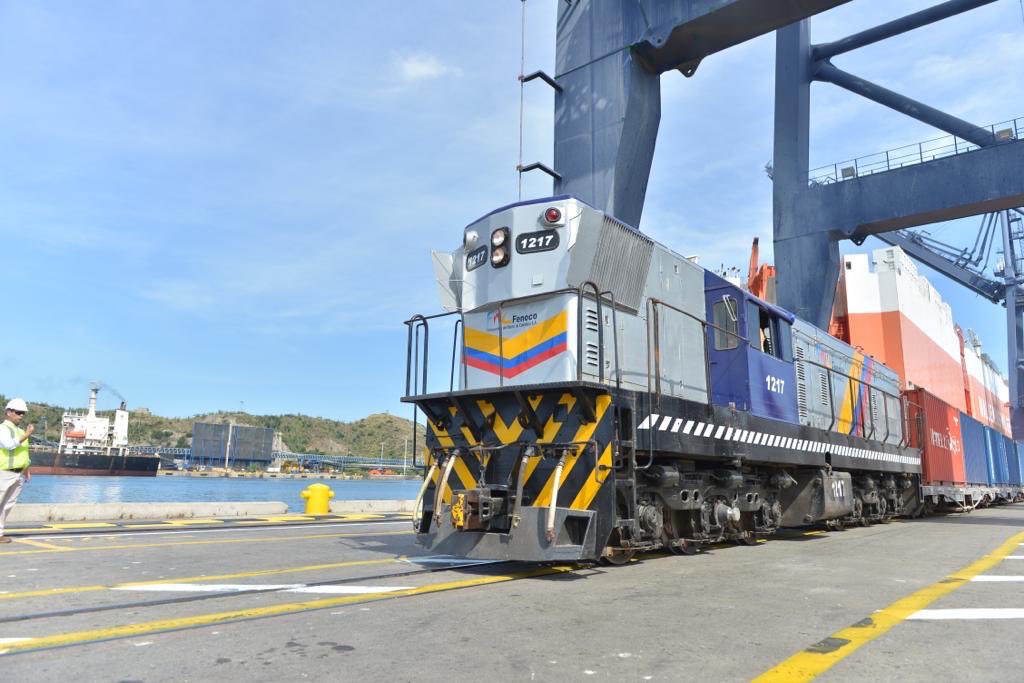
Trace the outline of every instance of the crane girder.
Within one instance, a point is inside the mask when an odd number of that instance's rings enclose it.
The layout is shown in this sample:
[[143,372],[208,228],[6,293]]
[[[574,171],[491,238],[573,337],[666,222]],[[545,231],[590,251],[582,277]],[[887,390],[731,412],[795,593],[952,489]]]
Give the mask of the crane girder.
[[554,158],[555,194],[572,194],[636,227],[640,223],[660,120],[660,73],[677,69],[690,76],[704,57],[849,1],[846,0],[583,0],[560,4],[557,22]]

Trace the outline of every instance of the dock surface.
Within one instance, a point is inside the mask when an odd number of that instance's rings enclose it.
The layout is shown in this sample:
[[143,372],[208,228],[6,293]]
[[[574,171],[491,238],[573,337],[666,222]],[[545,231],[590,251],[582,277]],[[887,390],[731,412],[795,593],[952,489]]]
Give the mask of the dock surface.
[[465,562],[425,554],[416,546],[408,516],[388,515],[212,520],[75,529],[23,528],[0,551],[4,582],[0,596],[0,662],[6,681],[386,680],[390,681],[621,680],[832,680],[1019,680],[1024,599],[1024,504],[841,531],[789,531],[756,547],[720,546],[693,556],[647,555],[623,567],[546,566]]

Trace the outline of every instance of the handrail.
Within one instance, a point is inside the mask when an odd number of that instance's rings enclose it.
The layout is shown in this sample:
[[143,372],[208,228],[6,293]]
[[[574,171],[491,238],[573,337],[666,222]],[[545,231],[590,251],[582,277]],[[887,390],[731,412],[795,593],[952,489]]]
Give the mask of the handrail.
[[[809,364],[822,369],[826,371],[829,383],[829,399],[833,422],[830,425],[827,431],[832,431],[832,427],[838,427],[837,418],[835,414],[834,397],[834,389],[831,378],[831,372],[851,380],[850,386],[852,389],[852,383],[855,382],[866,385],[871,389],[876,391],[886,397],[893,398],[900,402],[902,399],[900,395],[893,394],[878,386],[870,382],[856,378],[849,374],[827,366],[809,359],[804,358],[800,359],[794,359],[794,362],[800,362]],[[883,443],[887,442],[889,434],[887,434]],[[862,438],[867,438],[862,429]],[[851,429],[853,425],[853,421],[851,416]]]
[[[456,322],[453,337],[451,385],[453,387],[454,375],[455,346],[460,326],[464,329],[464,321],[461,311],[450,311],[442,313],[427,315],[417,314],[403,322],[407,327],[407,348],[406,379],[405,396],[415,395],[421,387],[424,393],[427,389],[428,373],[429,332],[429,321],[453,315],[461,316]],[[417,459],[416,425],[418,424],[418,405],[414,404],[413,409],[413,467],[423,467],[427,464],[419,465]],[[420,385],[420,332],[421,328],[423,332],[422,348],[423,352],[422,383]],[[463,367],[464,365],[464,338],[463,340]]]
[[[713,390],[711,377],[708,332],[709,327],[724,333],[748,345],[747,338],[735,332],[728,330],[664,301],[651,297],[647,301],[645,308],[647,315],[647,336],[648,405],[653,409],[657,406],[660,410],[661,388],[660,343],[660,322],[658,306],[663,306],[692,319],[701,325],[701,335],[704,354],[705,381],[707,404],[710,410],[713,403]],[[635,470],[646,471],[654,464],[653,439],[649,439],[648,460],[644,465],[636,465]],[[654,389],[652,393],[652,330],[653,332],[653,361],[654,367],[653,380]]]

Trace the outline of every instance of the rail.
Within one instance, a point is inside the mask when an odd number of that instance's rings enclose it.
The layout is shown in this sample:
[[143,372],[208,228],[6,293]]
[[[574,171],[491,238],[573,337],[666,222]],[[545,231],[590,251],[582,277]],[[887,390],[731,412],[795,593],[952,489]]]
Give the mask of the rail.
[[[809,172],[808,183],[812,186],[832,184],[905,167],[916,165],[977,150],[980,146],[952,135],[941,137],[819,167]],[[984,127],[991,132],[997,144],[1003,144],[1024,139],[1024,117],[1014,119]]]

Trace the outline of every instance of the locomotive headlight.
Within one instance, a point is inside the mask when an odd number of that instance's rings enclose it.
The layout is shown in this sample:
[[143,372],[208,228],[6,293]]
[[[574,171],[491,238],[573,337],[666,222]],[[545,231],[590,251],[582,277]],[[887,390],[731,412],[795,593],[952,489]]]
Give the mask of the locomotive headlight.
[[477,231],[472,229],[467,229],[464,234],[464,246],[467,250],[475,246],[479,238],[479,235]]
[[490,260],[493,267],[497,268],[502,267],[508,264],[510,258],[510,254],[508,250],[510,239],[510,231],[508,227],[502,227],[493,231],[491,237],[491,243],[492,247]]

